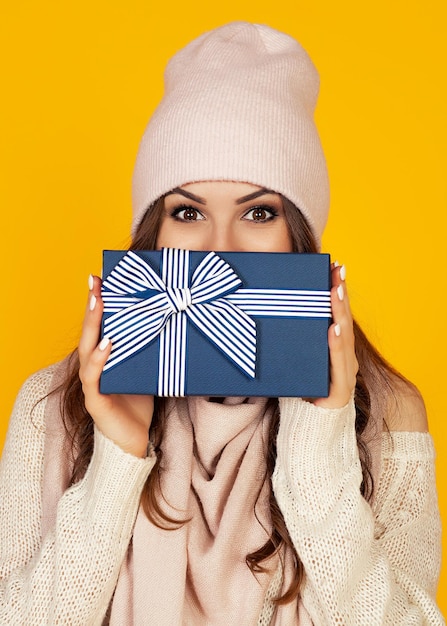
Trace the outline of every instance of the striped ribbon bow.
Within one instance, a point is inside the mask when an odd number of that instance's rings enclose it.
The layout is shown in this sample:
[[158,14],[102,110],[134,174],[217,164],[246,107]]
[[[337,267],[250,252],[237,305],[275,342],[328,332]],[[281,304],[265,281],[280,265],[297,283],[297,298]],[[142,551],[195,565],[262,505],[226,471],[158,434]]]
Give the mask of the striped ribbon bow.
[[239,288],[243,284],[231,266],[214,252],[207,254],[193,273],[189,284],[190,252],[184,250],[163,248],[160,277],[148,263],[132,251],[128,251],[103,282],[102,293],[105,313],[114,313],[104,320],[104,335],[112,340],[112,350],[104,368],[104,372],[125,360],[159,336],[158,396],[185,396],[187,324],[188,320],[250,378],[255,378],[256,351],[256,325],[252,317],[260,316],[315,317],[331,317],[329,292],[319,291],[256,289]]
[[206,255],[192,275],[189,286],[189,251],[164,248],[162,252],[161,277],[140,257],[131,251],[126,254],[103,283],[102,294],[105,312],[114,312],[104,323],[104,334],[112,340],[112,350],[104,371],[126,359],[160,336],[158,395],[185,395],[187,320],[191,322],[233,362],[251,378],[255,377],[256,345],[256,328],[254,320],[236,305],[222,298],[236,289],[243,283],[227,262],[212,252]]

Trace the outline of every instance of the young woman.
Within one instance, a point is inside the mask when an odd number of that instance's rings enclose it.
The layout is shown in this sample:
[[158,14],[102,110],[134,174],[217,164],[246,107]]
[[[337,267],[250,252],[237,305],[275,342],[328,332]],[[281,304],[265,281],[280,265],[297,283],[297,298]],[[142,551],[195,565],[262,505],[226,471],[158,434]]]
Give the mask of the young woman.
[[[440,557],[440,528],[434,476],[434,452],[422,400],[416,389],[383,361],[351,318],[344,266],[333,263],[331,299],[333,321],[328,332],[331,366],[330,392],[328,398],[201,398],[163,399],[144,396],[101,395],[98,380],[111,349],[109,338],[99,339],[102,308],[100,277],[90,277],[89,296],[79,349],[64,362],[37,373],[24,384],[13,413],[1,467],[0,623],[4,624],[222,625],[443,624],[435,599]],[[199,37],[173,58],[166,72],[166,93],[143,136],[134,176],[133,250],[166,247],[221,251],[317,252],[327,216],[328,190],[325,163],[312,117],[318,90],[318,77],[306,53],[293,39],[264,26],[235,22]]]

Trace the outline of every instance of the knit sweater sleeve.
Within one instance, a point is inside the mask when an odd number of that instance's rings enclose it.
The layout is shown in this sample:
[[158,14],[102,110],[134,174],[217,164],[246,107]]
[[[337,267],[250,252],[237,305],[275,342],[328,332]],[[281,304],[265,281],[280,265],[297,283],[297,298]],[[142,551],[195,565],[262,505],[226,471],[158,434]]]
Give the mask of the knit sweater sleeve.
[[305,569],[305,579],[302,591],[302,601],[314,624],[321,626],[337,624],[348,626],[380,626],[443,625],[444,621],[436,605],[435,598],[440,566],[440,524],[434,473],[434,453],[432,439],[428,433],[392,433],[383,435],[382,458],[383,467],[373,510],[360,494],[362,475],[354,429],[355,413],[353,401],[339,410],[322,409],[300,399],[280,399],[281,417],[277,443],[277,462],[272,479],[275,496],[283,514],[292,540]]
[[144,482],[155,462],[154,454],[145,459],[139,459],[124,452],[99,432],[95,431],[94,452],[88,469],[84,478],[65,492],[58,504],[55,527],[41,540],[42,492],[45,429],[44,424],[45,395],[51,382],[52,372],[51,367],[29,378],[18,395],[11,419],[0,465],[0,624],[46,625],[67,624],[83,626],[101,624],[113,593],[121,564],[129,544]]

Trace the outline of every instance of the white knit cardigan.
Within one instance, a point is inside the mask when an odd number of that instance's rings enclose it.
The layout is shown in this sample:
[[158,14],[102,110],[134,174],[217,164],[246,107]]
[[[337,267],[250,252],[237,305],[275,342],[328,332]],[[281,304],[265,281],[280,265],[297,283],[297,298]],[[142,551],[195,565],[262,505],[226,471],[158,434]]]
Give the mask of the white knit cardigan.
[[[301,599],[314,626],[346,625],[359,626],[440,625],[445,623],[434,601],[440,566],[440,524],[435,483],[433,441],[428,433],[393,432],[382,436],[382,469],[372,509],[359,494],[359,463],[353,426],[354,412],[352,404],[336,412],[319,409],[299,399],[280,400],[281,419],[278,440],[278,457],[273,479],[273,490],[306,573]],[[128,455],[96,430],[94,454],[85,477],[62,495],[55,520],[42,520],[42,482],[44,470],[45,402],[35,403],[48,392],[54,369],[48,368],[31,377],[23,386],[13,412],[0,467],[0,625],[102,625],[131,536],[143,485],[156,460],[152,454],[144,460]],[[258,623],[269,624],[269,602]],[[42,524],[52,527],[42,541]]]

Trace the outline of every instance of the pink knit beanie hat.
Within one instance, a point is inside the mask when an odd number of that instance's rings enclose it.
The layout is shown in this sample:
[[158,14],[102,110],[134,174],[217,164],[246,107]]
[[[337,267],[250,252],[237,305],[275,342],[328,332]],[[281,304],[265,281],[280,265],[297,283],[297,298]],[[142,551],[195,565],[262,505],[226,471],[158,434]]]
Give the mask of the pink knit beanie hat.
[[313,116],[319,89],[318,74],[305,50],[291,37],[266,26],[241,22],[234,22],[204,34],[191,42],[170,60],[165,71],[165,94],[147,126],[140,145],[133,176],[133,233],[152,202],[172,189],[188,183],[213,180],[246,182],[268,188],[286,197],[302,211],[319,241],[326,223],[329,203],[329,186],[325,160]]

